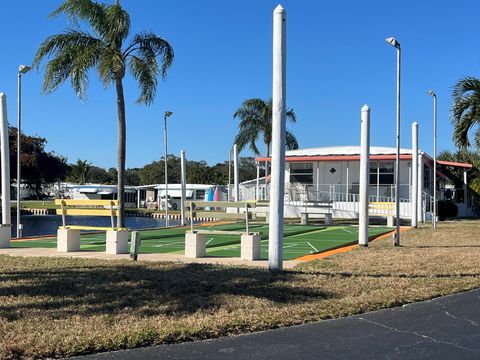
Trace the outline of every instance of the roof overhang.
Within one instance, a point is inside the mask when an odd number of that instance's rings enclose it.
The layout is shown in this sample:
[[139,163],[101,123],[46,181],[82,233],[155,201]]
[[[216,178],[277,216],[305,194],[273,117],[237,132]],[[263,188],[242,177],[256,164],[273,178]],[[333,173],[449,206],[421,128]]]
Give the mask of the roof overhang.
[[[360,155],[333,155],[329,156],[286,156],[285,159],[286,162],[297,162],[320,161],[360,161]],[[396,160],[396,155],[384,154],[386,155],[370,155],[370,160]],[[412,160],[412,154],[400,154],[400,160]],[[258,162],[270,162],[272,157],[260,157],[255,159]]]
[[459,167],[467,169],[471,169],[473,166],[472,164],[455,162],[439,160],[437,160],[437,163],[440,165],[446,166]]

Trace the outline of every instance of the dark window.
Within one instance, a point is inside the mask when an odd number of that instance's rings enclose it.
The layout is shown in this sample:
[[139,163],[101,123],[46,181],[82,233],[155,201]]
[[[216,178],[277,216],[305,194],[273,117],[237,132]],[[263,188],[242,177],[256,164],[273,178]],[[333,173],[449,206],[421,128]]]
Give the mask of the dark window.
[[378,185],[389,185],[394,184],[394,162],[372,161],[370,164],[370,185],[376,186],[378,181]]
[[290,183],[313,184],[313,163],[290,163]]

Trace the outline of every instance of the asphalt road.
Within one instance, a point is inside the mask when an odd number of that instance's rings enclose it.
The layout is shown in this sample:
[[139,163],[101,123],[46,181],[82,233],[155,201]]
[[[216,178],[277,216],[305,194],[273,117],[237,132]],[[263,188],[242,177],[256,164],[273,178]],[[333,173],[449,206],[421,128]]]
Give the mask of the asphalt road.
[[344,318],[273,330],[246,335],[173,345],[166,345],[99,354],[74,358],[86,360],[161,359],[210,359],[272,359],[279,360],[312,359],[437,359],[480,359],[480,289],[410,305]]

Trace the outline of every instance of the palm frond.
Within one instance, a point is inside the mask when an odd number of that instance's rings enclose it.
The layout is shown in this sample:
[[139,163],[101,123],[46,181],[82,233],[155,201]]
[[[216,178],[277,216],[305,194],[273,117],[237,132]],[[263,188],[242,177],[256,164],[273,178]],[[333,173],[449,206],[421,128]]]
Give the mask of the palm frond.
[[87,33],[71,29],[67,29],[67,31],[62,34],[50,36],[42,43],[35,56],[32,65],[37,68],[45,57],[52,57],[46,67],[42,89],[43,93],[50,93],[56,89],[70,76],[73,88],[80,98],[84,98],[86,89],[88,85],[88,79],[87,75],[88,69],[97,65],[103,49],[103,42]]
[[105,37],[108,31],[106,19],[107,5],[102,4],[89,0],[66,0],[63,4],[50,14],[50,17],[56,17],[64,13],[70,21],[76,26],[78,26],[80,20],[85,21],[89,24],[96,34],[102,37]]
[[118,1],[116,4],[112,5],[106,7],[105,15],[106,29],[104,36],[108,42],[115,44],[115,48],[121,48],[122,43],[128,36],[130,29],[130,16],[120,5]]
[[285,136],[286,134],[286,139],[285,146],[287,150],[295,150],[299,148],[298,142],[296,138],[293,134],[293,133],[287,130],[286,129]]
[[454,127],[453,139],[456,145],[460,147],[466,147],[470,146],[470,142],[468,136],[470,130],[476,125],[480,125],[480,80],[472,77],[467,77],[457,82],[454,87],[452,93],[453,106],[451,111],[452,115],[452,123]]
[[131,55],[129,63],[129,67],[133,77],[137,80],[140,88],[140,94],[137,100],[137,103],[151,104],[155,96],[157,84],[157,74],[158,68],[157,63],[155,57],[148,62],[145,60],[138,57]]
[[141,59],[146,63],[152,63],[157,59],[161,59],[160,73],[164,79],[166,77],[167,71],[173,63],[174,57],[174,51],[169,42],[151,32],[143,32],[134,36],[134,37],[131,43],[124,52],[124,56],[127,57],[131,55],[134,55]]

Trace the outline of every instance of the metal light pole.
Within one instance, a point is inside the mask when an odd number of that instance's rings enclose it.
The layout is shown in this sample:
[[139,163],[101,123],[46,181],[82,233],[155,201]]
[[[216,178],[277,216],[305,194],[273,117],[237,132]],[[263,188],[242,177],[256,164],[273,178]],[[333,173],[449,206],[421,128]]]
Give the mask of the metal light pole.
[[401,67],[401,49],[400,44],[395,38],[391,37],[386,39],[387,44],[388,43],[397,49],[397,75],[396,88],[397,92],[396,107],[396,153],[395,176],[395,209],[396,229],[394,237],[394,246],[400,246],[400,200],[399,196],[400,170],[400,89]]
[[17,237],[22,237],[22,232],[23,228],[21,222],[21,211],[20,213],[21,205],[21,200],[20,196],[21,192],[21,168],[20,164],[21,142],[21,82],[22,74],[26,74],[31,68],[25,65],[20,65],[18,71],[18,95],[17,99],[18,103],[18,113],[17,136]]
[[360,201],[359,210],[359,232],[358,243],[362,246],[368,246],[368,231],[369,219],[368,208],[369,202],[368,195],[369,189],[370,147],[370,108],[366,105],[364,105],[361,110],[361,146],[360,169],[360,184],[359,203]]
[[167,159],[168,155],[167,144],[167,118],[174,114],[170,111],[165,111],[164,116],[164,129],[165,161],[165,193],[165,226],[167,227],[169,226],[168,211],[168,180]]
[[435,231],[436,228],[437,206],[437,191],[436,186],[437,164],[436,166],[437,160],[436,161],[437,151],[437,96],[433,90],[428,90],[428,95],[432,96],[434,101],[434,153],[433,186],[433,199],[434,197],[433,206],[433,211],[432,226]]

